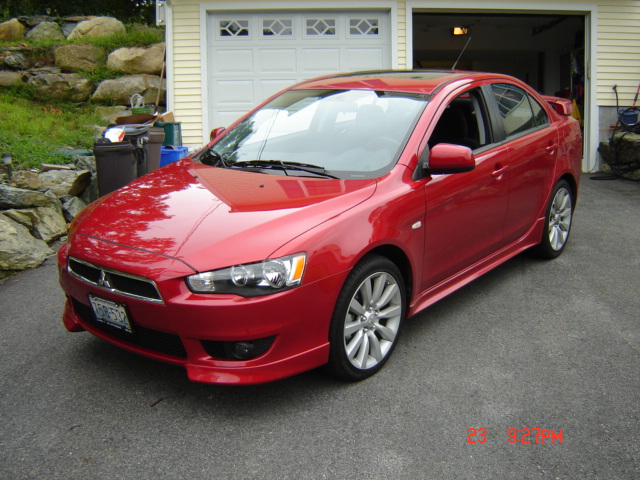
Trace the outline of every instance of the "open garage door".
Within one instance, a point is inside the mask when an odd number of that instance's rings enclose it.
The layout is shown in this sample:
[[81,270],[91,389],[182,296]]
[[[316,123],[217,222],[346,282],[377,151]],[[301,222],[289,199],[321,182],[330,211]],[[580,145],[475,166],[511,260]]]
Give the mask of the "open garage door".
[[[560,96],[574,100],[583,113],[587,78],[585,74],[585,52],[586,38],[585,15],[558,13],[533,13],[521,14],[444,12],[413,11],[413,68],[452,68],[457,61],[456,68],[478,71],[485,71],[509,74],[521,79],[543,94]],[[460,27],[459,35],[454,35],[454,27]]]
[[[521,79],[543,94],[575,99],[582,111],[584,104],[585,76],[585,15],[549,14],[500,14],[494,13],[472,14],[413,12],[413,68],[451,68],[458,59],[457,69],[505,73]],[[462,28],[461,35],[453,35],[454,27]]]

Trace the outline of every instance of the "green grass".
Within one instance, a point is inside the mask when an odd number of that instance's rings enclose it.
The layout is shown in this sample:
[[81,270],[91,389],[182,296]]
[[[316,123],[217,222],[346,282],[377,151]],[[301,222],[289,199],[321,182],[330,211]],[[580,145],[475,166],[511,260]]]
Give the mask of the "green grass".
[[41,103],[30,99],[28,93],[11,90],[0,90],[0,149],[0,153],[12,153],[13,169],[25,169],[38,168],[43,163],[63,164],[69,161],[68,157],[56,154],[56,151],[64,149],[91,149],[97,134],[92,126],[105,124],[94,105],[79,106],[75,104],[61,103]]
[[118,48],[127,47],[143,47],[162,42],[164,41],[164,30],[137,25],[126,26],[126,32],[103,37],[87,38],[69,41],[66,43],[89,43],[97,47],[103,48],[107,51],[112,51]]

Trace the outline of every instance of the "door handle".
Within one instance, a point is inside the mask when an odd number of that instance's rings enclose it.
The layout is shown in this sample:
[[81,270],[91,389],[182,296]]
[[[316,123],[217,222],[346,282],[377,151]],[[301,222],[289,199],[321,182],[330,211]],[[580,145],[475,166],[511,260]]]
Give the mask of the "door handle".
[[508,171],[509,167],[510,166],[506,166],[502,167],[498,165],[497,165],[495,170],[492,172],[492,176],[497,179],[501,179],[504,174]]
[[558,147],[558,144],[554,143],[546,147],[546,150],[549,155],[553,155],[555,154]]

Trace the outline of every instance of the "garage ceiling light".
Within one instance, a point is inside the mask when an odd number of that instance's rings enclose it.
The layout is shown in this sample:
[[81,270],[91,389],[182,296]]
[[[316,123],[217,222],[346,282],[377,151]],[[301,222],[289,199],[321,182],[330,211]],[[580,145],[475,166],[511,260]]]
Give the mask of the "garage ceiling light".
[[470,33],[470,28],[468,27],[464,27],[458,26],[452,28],[452,35],[456,36],[460,36],[469,35]]

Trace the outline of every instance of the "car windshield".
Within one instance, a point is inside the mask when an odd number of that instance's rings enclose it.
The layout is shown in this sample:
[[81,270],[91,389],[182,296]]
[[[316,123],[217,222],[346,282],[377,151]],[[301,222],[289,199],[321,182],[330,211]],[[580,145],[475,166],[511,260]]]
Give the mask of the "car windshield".
[[203,163],[226,168],[238,168],[272,174],[340,178],[375,178],[388,172],[395,164],[419,116],[427,102],[427,95],[366,90],[290,90],[277,97],[230,130],[211,148],[198,155],[197,159]]

